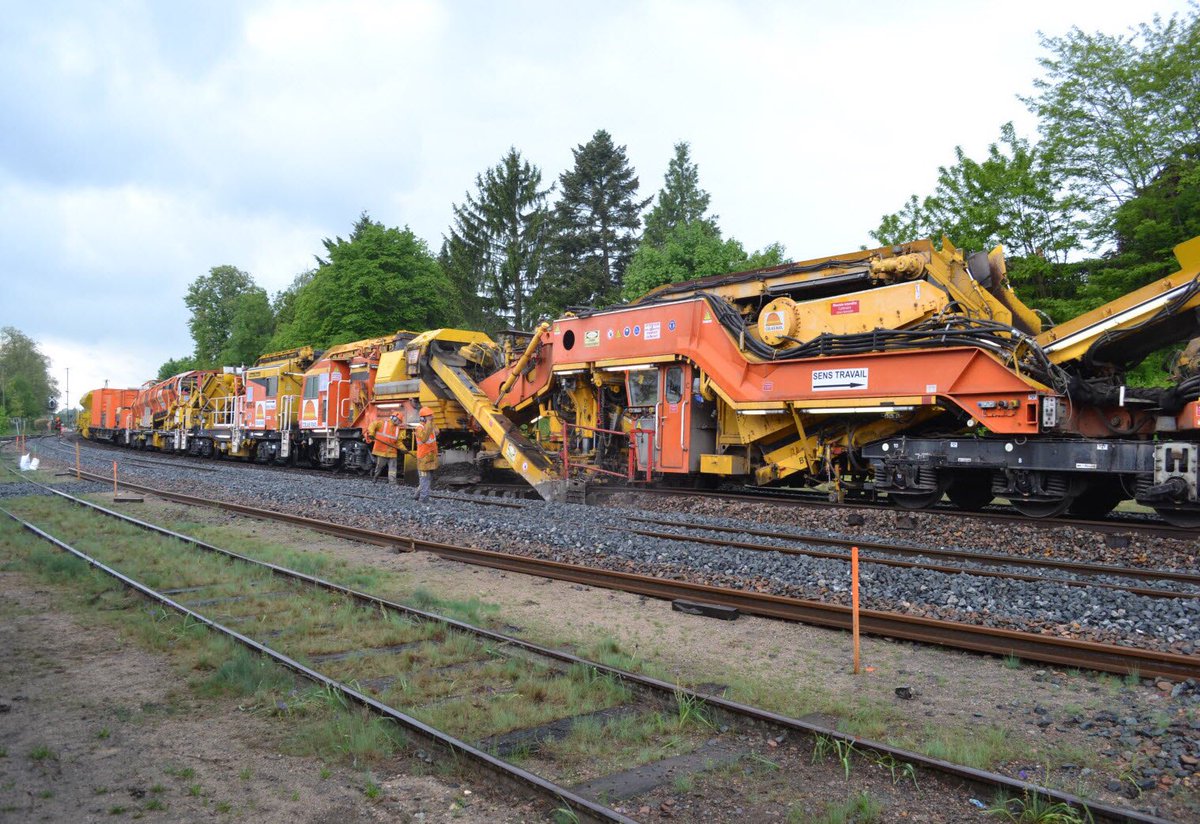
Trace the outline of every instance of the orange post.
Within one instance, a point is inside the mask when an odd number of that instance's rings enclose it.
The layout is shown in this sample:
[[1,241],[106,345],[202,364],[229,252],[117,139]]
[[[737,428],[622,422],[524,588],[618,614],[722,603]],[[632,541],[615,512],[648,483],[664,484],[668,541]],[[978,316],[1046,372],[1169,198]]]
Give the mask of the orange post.
[[853,656],[853,671],[856,676],[860,672],[859,597],[859,574],[858,547],[851,547],[851,577],[852,621]]
[[112,463],[113,470],[114,496],[115,498],[118,493],[117,474],[117,461],[114,460]]
[[80,448],[78,440],[75,445],[76,467],[77,480],[81,480],[80,457]]

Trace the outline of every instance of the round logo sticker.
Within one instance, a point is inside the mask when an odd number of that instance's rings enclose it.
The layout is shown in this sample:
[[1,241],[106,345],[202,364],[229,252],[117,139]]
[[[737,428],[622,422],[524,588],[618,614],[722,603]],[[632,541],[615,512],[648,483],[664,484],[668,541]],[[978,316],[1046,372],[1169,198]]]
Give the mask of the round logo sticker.
[[630,327],[626,326],[623,331],[623,337],[629,337],[630,335]]
[[640,325],[635,325],[633,328],[633,335],[638,337],[641,333],[641,329]]
[[676,320],[669,320],[668,325],[668,330],[673,332],[676,328]]
[[610,329],[607,330],[607,338],[610,339],[610,340],[614,338],[615,334],[614,330],[610,328]]

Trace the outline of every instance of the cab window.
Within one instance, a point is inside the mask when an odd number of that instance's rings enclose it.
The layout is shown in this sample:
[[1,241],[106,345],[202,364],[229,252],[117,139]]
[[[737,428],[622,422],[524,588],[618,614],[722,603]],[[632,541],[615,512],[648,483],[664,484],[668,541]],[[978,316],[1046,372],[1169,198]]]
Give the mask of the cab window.
[[675,404],[681,402],[683,395],[683,370],[681,366],[672,366],[667,369],[664,390],[665,388],[665,399],[667,403]]

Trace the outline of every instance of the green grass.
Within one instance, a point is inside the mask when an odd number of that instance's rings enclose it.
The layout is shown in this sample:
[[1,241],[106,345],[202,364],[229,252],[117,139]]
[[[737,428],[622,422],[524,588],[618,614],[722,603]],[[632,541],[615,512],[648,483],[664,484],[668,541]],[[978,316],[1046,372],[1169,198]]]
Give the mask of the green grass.
[[148,811],[162,811],[167,809],[167,804],[158,798],[154,798],[143,805],[142,809]]
[[803,811],[794,808],[789,813],[788,822],[797,822],[811,821],[815,824],[870,824],[881,820],[883,809],[882,803],[876,800],[865,790],[840,803],[829,803],[817,817],[809,819]]
[[1026,793],[1021,799],[999,796],[995,802],[985,810],[986,814],[1014,824],[1082,824],[1093,821],[1088,811],[1081,812],[1064,803],[1052,802],[1039,795]]
[[36,761],[57,760],[58,756],[52,749],[45,745],[37,745],[29,751],[29,758]]
[[948,727],[927,727],[923,751],[929,756],[980,769],[986,769],[990,766],[1014,759],[1024,752],[1020,742],[1010,740],[1008,731],[1001,728],[993,727],[971,729]]

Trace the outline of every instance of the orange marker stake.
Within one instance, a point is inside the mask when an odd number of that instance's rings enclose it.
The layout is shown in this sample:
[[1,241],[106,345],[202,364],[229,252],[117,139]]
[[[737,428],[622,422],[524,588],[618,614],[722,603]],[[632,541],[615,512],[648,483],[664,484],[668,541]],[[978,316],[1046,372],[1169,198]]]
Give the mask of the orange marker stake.
[[859,602],[859,576],[858,547],[854,546],[851,550],[851,575],[852,621],[853,657],[853,673],[857,675],[860,671]]
[[[112,464],[113,468],[114,497],[116,497],[118,493],[117,490],[118,489],[117,482],[117,461],[114,460]],[[856,628],[857,626],[857,618],[856,620]]]
[[80,447],[78,442],[76,442],[75,447],[76,464],[76,468],[77,480],[81,480],[80,457]]

